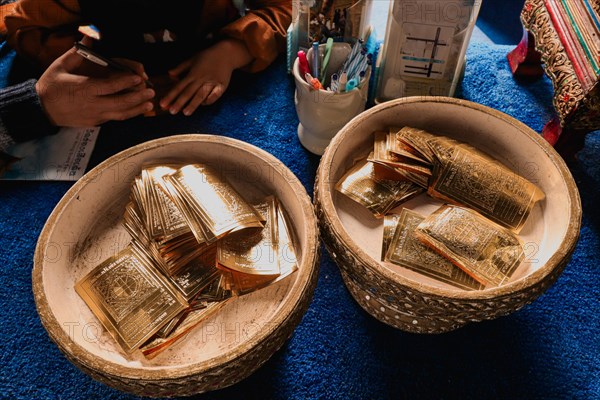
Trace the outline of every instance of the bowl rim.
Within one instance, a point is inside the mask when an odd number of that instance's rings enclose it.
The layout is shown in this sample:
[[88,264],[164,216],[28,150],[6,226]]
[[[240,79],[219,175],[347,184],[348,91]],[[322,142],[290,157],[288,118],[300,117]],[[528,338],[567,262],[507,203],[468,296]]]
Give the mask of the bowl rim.
[[337,214],[328,216],[331,229],[339,236],[345,247],[357,260],[361,260],[366,267],[383,278],[428,295],[459,300],[488,300],[529,290],[547,278],[554,269],[563,265],[565,257],[572,254],[579,237],[582,213],[580,196],[574,180],[564,160],[547,141],[525,124],[502,112],[483,105],[466,100],[440,96],[412,96],[388,101],[375,106],[351,120],[342,128],[330,143],[320,161],[317,180],[322,185],[317,192],[318,199],[323,210],[335,210],[332,194],[334,190],[335,182],[330,182],[331,165],[339,146],[357,125],[374,115],[388,109],[416,103],[447,104],[463,107],[486,113],[513,126],[541,148],[555,166],[565,181],[570,201],[569,209],[571,217],[563,242],[546,263],[540,268],[526,276],[502,286],[475,291],[469,291],[436,287],[409,279],[398,273],[393,271],[371,257],[355,242],[347,232]]
[[[179,379],[201,374],[232,362],[270,338],[270,335],[286,323],[291,313],[302,304],[303,297],[310,290],[311,276],[318,267],[318,228],[313,208],[306,190],[295,175],[279,160],[269,153],[251,144],[232,138],[209,134],[180,134],[157,139],[142,143],[122,151],[110,157],[88,172],[69,189],[54,208],[42,230],[35,249],[32,277],[32,286],[37,310],[43,325],[50,337],[72,362],[72,357],[88,369],[105,374],[127,379],[159,381]],[[81,189],[109,168],[135,155],[158,148],[181,142],[215,143],[238,148],[246,151],[271,166],[276,173],[284,177],[299,199],[304,220],[307,225],[303,236],[306,244],[302,253],[303,264],[296,273],[297,284],[291,286],[279,311],[269,323],[254,337],[215,357],[196,363],[178,366],[151,367],[152,369],[137,368],[124,366],[91,353],[71,339],[61,326],[49,305],[45,292],[43,277],[44,250],[57,222]],[[309,232],[317,232],[313,236]]]

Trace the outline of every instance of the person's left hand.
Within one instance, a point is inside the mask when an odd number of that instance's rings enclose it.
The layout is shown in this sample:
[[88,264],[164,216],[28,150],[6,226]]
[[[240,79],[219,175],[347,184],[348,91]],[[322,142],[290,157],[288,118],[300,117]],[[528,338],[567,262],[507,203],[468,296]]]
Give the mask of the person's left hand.
[[187,72],[186,76],[181,79],[167,94],[160,102],[160,106],[172,114],[176,114],[183,110],[184,115],[189,116],[201,105],[210,105],[220,98],[229,85],[233,70],[249,63],[252,59],[244,43],[231,39],[226,39],[203,51],[169,71],[169,75],[177,77]]

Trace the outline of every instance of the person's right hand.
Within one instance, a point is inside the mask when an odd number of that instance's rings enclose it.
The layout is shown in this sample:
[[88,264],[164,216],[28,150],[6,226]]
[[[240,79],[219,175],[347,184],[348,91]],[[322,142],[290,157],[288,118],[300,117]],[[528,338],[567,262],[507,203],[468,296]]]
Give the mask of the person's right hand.
[[152,110],[153,106],[151,100],[155,94],[153,90],[146,88],[144,81],[147,77],[141,64],[131,61],[122,59],[118,62],[126,64],[139,74],[110,71],[106,77],[96,78],[81,74],[82,66],[89,62],[76,53],[75,49],[70,49],[50,65],[37,82],[36,87],[41,103],[51,123],[58,126],[83,127],[96,126],[110,120],[123,120],[131,118]]

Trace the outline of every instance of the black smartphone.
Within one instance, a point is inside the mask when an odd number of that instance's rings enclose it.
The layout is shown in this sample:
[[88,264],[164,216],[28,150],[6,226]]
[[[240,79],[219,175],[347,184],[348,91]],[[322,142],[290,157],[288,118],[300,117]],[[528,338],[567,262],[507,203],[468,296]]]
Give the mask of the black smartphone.
[[[79,42],[75,42],[74,46],[78,54],[90,61],[94,63],[103,67],[109,67],[120,71],[129,72],[138,75],[136,71],[126,65],[117,62],[94,51],[90,48],[83,44]],[[147,87],[152,88],[153,84],[148,80],[145,81]]]

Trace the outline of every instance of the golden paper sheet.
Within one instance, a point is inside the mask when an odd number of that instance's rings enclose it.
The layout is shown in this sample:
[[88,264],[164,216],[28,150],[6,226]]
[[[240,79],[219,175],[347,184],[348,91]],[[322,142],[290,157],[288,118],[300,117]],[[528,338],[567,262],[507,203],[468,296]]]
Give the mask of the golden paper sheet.
[[167,175],[174,173],[176,170],[175,166],[156,166],[147,168],[142,171],[142,176],[147,175],[148,185],[147,183],[148,193],[147,197],[151,199],[152,213],[158,216],[159,228],[157,232],[151,231],[153,239],[157,239],[162,242],[166,242],[184,234],[191,233],[190,229],[183,216],[169,196],[163,178]]
[[289,220],[286,216],[280,204],[277,208],[278,238],[278,254],[279,258],[280,274],[273,283],[280,281],[290,275],[298,269],[298,262],[296,250],[296,242],[290,226]]
[[161,327],[150,340],[157,338],[166,338],[182,323],[192,310],[191,311],[191,307],[189,307],[183,311],[175,317],[170,321]]
[[[169,275],[175,268],[168,258],[161,256],[161,249],[160,245],[152,240],[144,222],[142,222],[139,213],[139,208],[135,202],[131,202],[126,205],[125,211],[123,225],[131,237],[131,245],[148,258],[153,260],[156,265],[165,275]],[[187,254],[193,255],[193,251]]]
[[410,181],[421,187],[426,189],[428,186],[428,176],[417,174],[401,168],[396,168],[386,162],[380,160],[375,157],[374,152],[371,152],[367,158],[367,161],[373,163],[373,175],[374,179],[379,180],[404,181]]
[[424,189],[427,189],[429,185],[429,177],[422,175],[413,173],[409,171],[405,171],[403,174],[405,177],[407,179]]
[[123,224],[126,229],[132,238],[136,239],[142,242],[147,242],[151,241],[149,234],[146,230],[145,225],[143,221],[143,217],[136,202],[132,201],[127,204],[125,210]]
[[[397,180],[408,180],[423,188],[427,188],[429,178],[431,174],[430,168],[420,161],[415,161],[419,157],[410,158],[404,157],[405,161],[401,162],[399,157],[390,151],[390,142],[396,142],[395,138],[395,134],[388,134],[380,131],[374,133],[374,149],[368,157],[367,160],[375,164],[375,177],[380,179]],[[393,173],[388,170],[393,170]]]
[[139,254],[143,255],[147,259],[152,261],[154,266],[160,270],[164,275],[168,276],[168,266],[160,256],[156,247],[155,243],[144,243],[133,238],[129,245]]
[[454,153],[456,148],[462,146],[467,146],[465,143],[457,141],[448,137],[444,136],[434,136],[426,141],[428,146],[433,155],[432,170],[441,159],[450,159]]
[[419,156],[417,152],[414,149],[398,139],[397,132],[398,134],[399,129],[395,128],[390,128],[385,137],[386,141],[386,150],[401,159],[426,166],[429,164],[426,160]]
[[376,218],[382,218],[390,210],[409,198],[415,195],[420,189],[411,182],[379,179],[375,176],[374,165],[365,159],[359,161],[340,179],[336,185],[336,190],[349,197],[360,204],[364,206],[372,212]]
[[[458,205],[464,205],[476,210],[492,220],[519,233],[536,203],[544,198],[544,193],[536,186],[484,153],[466,144],[444,136],[434,135],[423,130],[409,127],[404,127],[397,132],[391,131],[387,136],[385,146],[382,132],[376,132],[372,161],[392,166],[405,178],[420,186],[428,188],[428,192],[432,197]],[[406,154],[413,154],[425,160],[425,164],[416,160],[409,160]],[[429,169],[431,178],[426,174]]]
[[412,149],[412,153],[430,165],[434,159],[433,154],[428,144],[429,140],[435,137],[435,136],[423,130],[410,127],[404,127],[396,133],[396,140],[403,144],[405,149]]
[[404,157],[399,157],[395,154],[391,152],[388,146],[389,142],[387,138],[387,134],[384,132],[375,132],[374,145],[373,153],[369,156],[368,160],[375,163],[386,165],[400,171],[408,171],[412,173],[429,177],[431,174],[430,168],[415,160]]
[[144,210],[145,217],[145,227],[149,233],[151,238],[161,237],[164,236],[164,228],[160,214],[160,211],[154,191],[154,184],[148,170],[146,169],[141,171],[140,182],[138,191],[144,195],[136,200],[140,209]]
[[[195,164],[184,166],[171,175],[167,175],[164,179],[170,195],[181,211],[194,232],[200,228],[203,237],[207,242],[211,243],[231,232],[247,228],[262,228],[263,224],[259,215],[242,197],[234,188],[225,181],[219,178],[218,173],[204,165]],[[196,222],[201,222],[199,227]]]
[[264,202],[254,205],[254,208],[260,215],[265,222],[264,228],[259,231],[249,233],[245,232],[231,234],[219,241],[217,245],[217,258],[219,264],[231,270],[251,275],[272,276],[280,274],[278,254],[278,238],[277,207],[276,200],[273,196],[269,196]]
[[227,299],[232,296],[231,290],[228,286],[230,273],[226,272],[220,271],[220,275],[218,275],[216,279],[211,282],[203,289],[192,303],[209,303],[222,301]]
[[505,228],[489,220],[472,210],[452,205],[444,205],[420,223],[416,230],[416,236],[420,241],[451,261],[480,283],[486,286],[499,286],[508,280],[524,259],[523,244],[516,234]]
[[389,228],[389,231],[394,231],[394,235],[387,249],[385,257],[385,261],[407,268],[432,278],[446,283],[456,287],[468,290],[483,289],[482,285],[442,256],[420,242],[415,235],[417,226],[426,218],[417,213],[404,208],[401,213],[395,218],[389,218],[390,225],[397,220],[397,225]]
[[192,235],[191,236],[180,242],[175,243],[169,242],[170,246],[158,245],[158,255],[167,267],[167,274],[172,276],[176,274],[188,264],[201,257],[206,253],[214,250],[216,246],[215,244],[199,244]]
[[170,275],[176,272],[196,257],[200,256],[204,250],[210,247],[206,245],[199,245],[198,243],[190,232],[162,245],[157,242],[152,240],[145,224],[139,215],[139,208],[135,202],[130,202],[126,207],[123,224],[132,238],[131,244],[148,257],[153,260],[160,269],[166,275]]
[[221,301],[223,302],[209,304],[206,308],[190,312],[175,330],[166,338],[161,338],[157,337],[144,345],[141,350],[145,357],[151,360],[163,351],[172,346],[187,335],[191,331],[211,316],[225,305],[227,301]]
[[385,261],[385,256],[388,250],[394,236],[400,218],[400,214],[388,214],[384,216],[383,231],[383,236],[381,256],[381,261]]
[[215,251],[209,251],[201,256],[194,259],[176,272],[170,276],[172,282],[177,289],[179,289],[188,302],[195,298],[198,293],[218,277],[220,273],[216,266],[216,258]]
[[[202,249],[187,226],[182,229],[180,218],[175,217],[177,221],[175,226],[162,222],[165,218],[161,214],[174,215],[169,211],[161,210],[161,203],[158,199],[161,195],[156,193],[165,193],[157,186],[161,183],[151,176],[159,171],[161,175],[174,169],[169,167],[152,167],[143,170],[141,176],[136,178],[132,187],[131,200],[126,207],[123,224],[132,238],[132,244],[155,261],[162,271],[167,275],[175,272],[201,254]],[[154,236],[149,232],[154,229]]]
[[268,276],[254,275],[237,272],[231,272],[228,279],[228,282],[231,292],[237,296],[241,296],[250,293],[274,283],[277,276]]
[[477,211],[493,221],[512,230],[517,233],[522,229],[535,203],[544,198],[544,193],[535,185],[512,171],[494,159],[472,147],[464,144],[446,147],[433,148],[436,158],[433,177],[428,192],[432,197],[448,201],[454,204],[467,206]]
[[[146,197],[145,199],[146,194],[142,178],[141,176],[137,176],[132,184],[130,196],[131,200],[137,204],[142,205],[147,203]],[[146,215],[146,209],[140,209],[142,215]]]
[[151,262],[131,248],[129,247],[103,262],[76,284],[75,289],[107,330],[120,344],[125,352],[130,353],[136,349],[158,331],[162,326],[170,321],[187,307],[186,301],[168,281],[159,273],[155,269]]
[[[173,201],[184,217],[193,235],[199,244],[212,243],[216,240],[209,240],[208,237],[212,236],[201,220],[199,213],[190,205],[186,197],[175,188],[176,187],[167,183],[165,184],[169,191],[169,196]],[[166,177],[164,181],[168,182],[168,177]]]
[[184,235],[191,234],[190,228],[185,219],[173,201],[168,196],[166,192],[158,185],[155,189],[155,194],[160,212],[160,216],[162,221],[163,233],[162,235],[153,236],[162,243],[164,243]]
[[379,163],[368,156],[367,161],[373,162],[373,170],[375,179],[382,180],[388,180],[405,181],[410,180],[403,174],[405,173],[400,172],[393,168],[383,163]]
[[295,241],[286,216],[282,208],[277,205],[277,254],[280,272],[278,276],[263,276],[247,274],[233,271],[225,273],[225,276],[228,286],[236,295],[240,296],[249,293],[280,281],[293,274],[298,268],[298,262],[295,247]]

